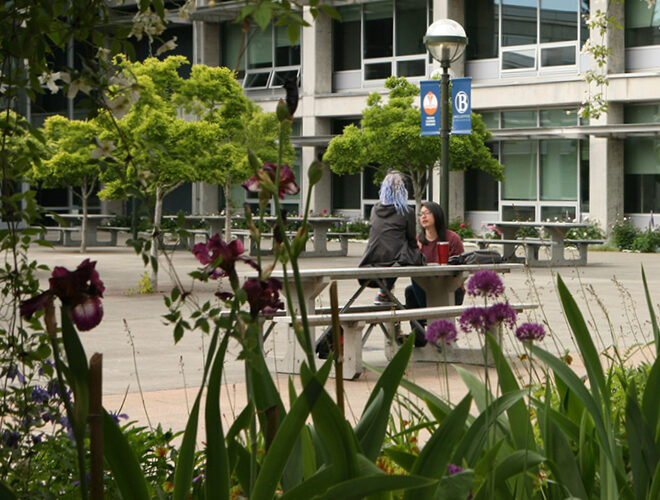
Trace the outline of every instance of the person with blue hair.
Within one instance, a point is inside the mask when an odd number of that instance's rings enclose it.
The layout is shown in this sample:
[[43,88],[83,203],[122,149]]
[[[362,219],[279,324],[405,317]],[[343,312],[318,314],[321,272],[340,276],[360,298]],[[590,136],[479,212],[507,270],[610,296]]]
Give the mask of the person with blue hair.
[[[404,177],[399,172],[390,172],[383,180],[379,190],[379,201],[373,206],[369,220],[370,230],[368,243],[359,267],[374,266],[395,266],[420,265],[424,263],[422,254],[418,249],[416,234],[416,224],[414,211],[408,207],[408,192],[406,188]],[[391,304],[389,293],[393,287],[396,277],[383,280],[386,289],[381,288],[375,300],[375,304]],[[367,283],[368,286],[379,286],[372,281]]]

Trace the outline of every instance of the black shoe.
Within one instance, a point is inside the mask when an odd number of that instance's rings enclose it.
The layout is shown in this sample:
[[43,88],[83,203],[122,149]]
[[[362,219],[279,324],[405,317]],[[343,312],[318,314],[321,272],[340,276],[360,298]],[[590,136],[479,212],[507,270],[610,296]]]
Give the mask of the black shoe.
[[374,301],[375,306],[376,305],[394,305],[394,304],[389,297],[385,293],[379,292],[376,297]]
[[422,347],[426,346],[428,342],[427,341],[424,334],[421,333],[416,330],[413,330],[410,335],[414,336],[414,343],[415,347]]

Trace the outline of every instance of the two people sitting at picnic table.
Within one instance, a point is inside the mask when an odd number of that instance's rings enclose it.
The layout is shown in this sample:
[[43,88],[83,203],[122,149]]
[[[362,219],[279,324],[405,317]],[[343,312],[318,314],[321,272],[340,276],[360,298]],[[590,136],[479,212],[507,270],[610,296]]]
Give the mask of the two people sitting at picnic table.
[[[368,244],[359,266],[397,266],[420,265],[439,262],[437,248],[438,242],[448,242],[450,256],[463,254],[464,250],[463,244],[458,234],[446,228],[446,220],[442,209],[437,203],[428,201],[423,202],[419,215],[421,230],[417,236],[414,211],[408,207],[408,193],[403,176],[397,172],[392,172],[384,178],[379,191],[379,200],[372,209],[370,217],[370,231]],[[405,290],[406,309],[426,307],[426,295],[424,289],[413,280]],[[375,298],[375,304],[386,305],[392,304],[391,294],[396,278],[388,278],[380,280],[383,286]],[[464,291],[460,286],[455,292],[455,303],[459,305],[463,303]],[[416,345],[424,345],[423,331],[416,336]],[[421,326],[426,326],[420,321]]]

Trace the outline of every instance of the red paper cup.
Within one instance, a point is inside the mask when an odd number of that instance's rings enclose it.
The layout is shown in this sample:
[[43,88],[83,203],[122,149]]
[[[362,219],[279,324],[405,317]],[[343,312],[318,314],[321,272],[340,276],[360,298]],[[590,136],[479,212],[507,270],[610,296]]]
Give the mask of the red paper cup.
[[438,262],[441,264],[447,264],[449,256],[449,242],[437,242],[437,248]]

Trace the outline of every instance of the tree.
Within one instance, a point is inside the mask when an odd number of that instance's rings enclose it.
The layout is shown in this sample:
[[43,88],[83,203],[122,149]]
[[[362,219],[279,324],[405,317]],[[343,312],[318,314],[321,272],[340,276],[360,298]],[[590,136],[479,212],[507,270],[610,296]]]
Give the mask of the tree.
[[[192,69],[190,77],[182,83],[178,96],[175,100],[202,122],[214,126],[216,133],[204,143],[205,156],[203,169],[205,182],[216,183],[223,186],[225,198],[225,240],[230,240],[232,204],[231,190],[235,183],[246,180],[253,173],[247,159],[247,152],[249,148],[263,161],[276,161],[278,152],[278,122],[274,113],[263,113],[260,108],[245,96],[233,72],[225,67],[210,67],[196,64]],[[293,155],[289,134],[284,134],[283,157],[285,162],[290,161]]]
[[[430,170],[436,167],[441,154],[441,138],[437,136],[421,136],[421,110],[413,105],[420,89],[402,77],[389,77],[385,84],[390,91],[389,101],[383,105],[381,95],[373,92],[369,97],[361,121],[362,128],[352,125],[347,126],[341,135],[332,139],[323,159],[329,162],[332,170],[339,175],[360,173],[366,165],[374,165],[377,169],[376,181],[380,181],[389,169],[396,169],[408,178],[412,185],[417,211],[421,208],[422,197],[430,180]],[[452,170],[465,170],[469,168],[480,168],[499,180],[503,180],[502,167],[484,144],[491,136],[479,115],[472,114],[472,135],[450,136],[450,162]]]
[[44,124],[44,132],[47,142],[47,148],[46,159],[40,163],[35,163],[30,174],[30,178],[45,187],[50,188],[71,186],[78,189],[73,192],[80,197],[82,208],[81,241],[80,249],[81,253],[86,251],[88,200],[98,186],[103,165],[95,153],[98,149],[95,140],[101,131],[100,127],[92,121],[70,120],[62,116],[56,115],[48,117]]

